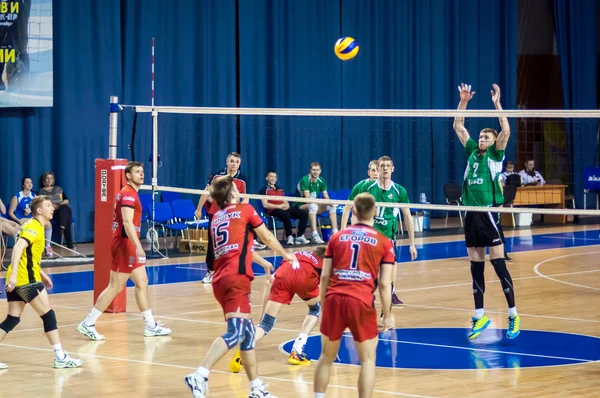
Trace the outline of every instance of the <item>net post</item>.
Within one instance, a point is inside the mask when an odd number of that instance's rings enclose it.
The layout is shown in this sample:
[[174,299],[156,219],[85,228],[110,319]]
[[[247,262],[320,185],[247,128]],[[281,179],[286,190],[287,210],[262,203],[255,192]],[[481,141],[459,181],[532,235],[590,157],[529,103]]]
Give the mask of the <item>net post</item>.
[[[158,183],[157,173],[158,173],[158,122],[158,111],[154,109],[152,111],[152,176],[151,184],[152,198],[152,206],[151,210],[152,216],[152,230],[156,232],[155,223],[155,199]],[[155,239],[158,239],[158,233],[151,233],[151,252],[146,258],[168,258],[168,256],[162,254],[160,251],[156,250]],[[168,253],[167,247],[164,252]]]
[[120,110],[118,103],[118,96],[110,96],[110,105],[109,128],[109,144],[108,159],[116,159],[117,155],[117,144],[118,122],[118,118]]

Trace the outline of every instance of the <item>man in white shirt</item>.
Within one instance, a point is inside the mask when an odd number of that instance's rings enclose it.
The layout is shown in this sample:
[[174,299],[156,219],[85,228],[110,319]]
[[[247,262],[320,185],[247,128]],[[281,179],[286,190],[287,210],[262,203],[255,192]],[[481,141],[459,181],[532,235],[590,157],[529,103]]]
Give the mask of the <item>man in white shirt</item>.
[[525,161],[525,169],[520,171],[519,174],[521,176],[522,184],[525,185],[544,185],[545,181],[541,174],[533,168],[535,167],[534,161],[532,158]]
[[508,177],[508,176],[517,174],[514,170],[514,166],[515,166],[513,161],[507,161],[505,167],[505,171],[500,174],[499,178],[500,184],[501,182],[502,186],[506,185],[506,181]]

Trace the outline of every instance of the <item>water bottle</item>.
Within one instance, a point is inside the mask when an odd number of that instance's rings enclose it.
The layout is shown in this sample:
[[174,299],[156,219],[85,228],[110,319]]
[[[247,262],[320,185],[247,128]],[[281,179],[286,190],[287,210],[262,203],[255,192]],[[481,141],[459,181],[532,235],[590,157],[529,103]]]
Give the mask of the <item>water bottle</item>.
[[[423,212],[423,230],[430,230],[430,211],[424,209]],[[420,203],[424,204],[428,204],[425,193],[421,193],[420,196]]]

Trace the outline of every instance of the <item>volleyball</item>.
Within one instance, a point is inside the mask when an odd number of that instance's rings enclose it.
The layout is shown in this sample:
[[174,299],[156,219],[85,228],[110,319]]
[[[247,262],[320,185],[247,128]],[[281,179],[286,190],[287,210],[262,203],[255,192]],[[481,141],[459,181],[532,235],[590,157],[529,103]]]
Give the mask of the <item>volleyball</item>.
[[334,48],[335,53],[338,58],[345,61],[354,58],[357,54],[359,50],[359,46],[353,38],[349,37],[344,37],[336,41]]

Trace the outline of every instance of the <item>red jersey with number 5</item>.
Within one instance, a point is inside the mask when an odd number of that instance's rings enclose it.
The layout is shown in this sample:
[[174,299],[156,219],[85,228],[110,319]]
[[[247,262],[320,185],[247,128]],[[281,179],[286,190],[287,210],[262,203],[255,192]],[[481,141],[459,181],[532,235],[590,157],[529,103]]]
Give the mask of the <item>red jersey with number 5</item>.
[[337,233],[331,238],[326,249],[325,258],[332,258],[332,274],[326,296],[337,294],[350,296],[360,300],[369,306],[374,305],[374,292],[376,288],[380,265],[385,263],[394,264],[395,260],[394,245],[387,237],[372,227],[362,224],[357,224],[348,227]]
[[253,207],[249,204],[238,203],[229,205],[216,213],[213,217],[210,227],[210,233],[212,239],[215,259],[214,264],[215,273],[213,277],[213,282],[217,281],[226,275],[242,274],[248,276],[251,280],[255,278],[252,269],[252,253],[254,250],[253,244],[255,237],[253,230],[263,224],[263,220],[257,213]]
[[127,234],[123,226],[122,207],[128,207],[134,209],[133,223],[138,237],[140,236],[142,208],[138,193],[132,186],[127,185],[122,188],[119,194],[117,195],[116,200],[112,226],[113,237],[118,238],[128,238]]

